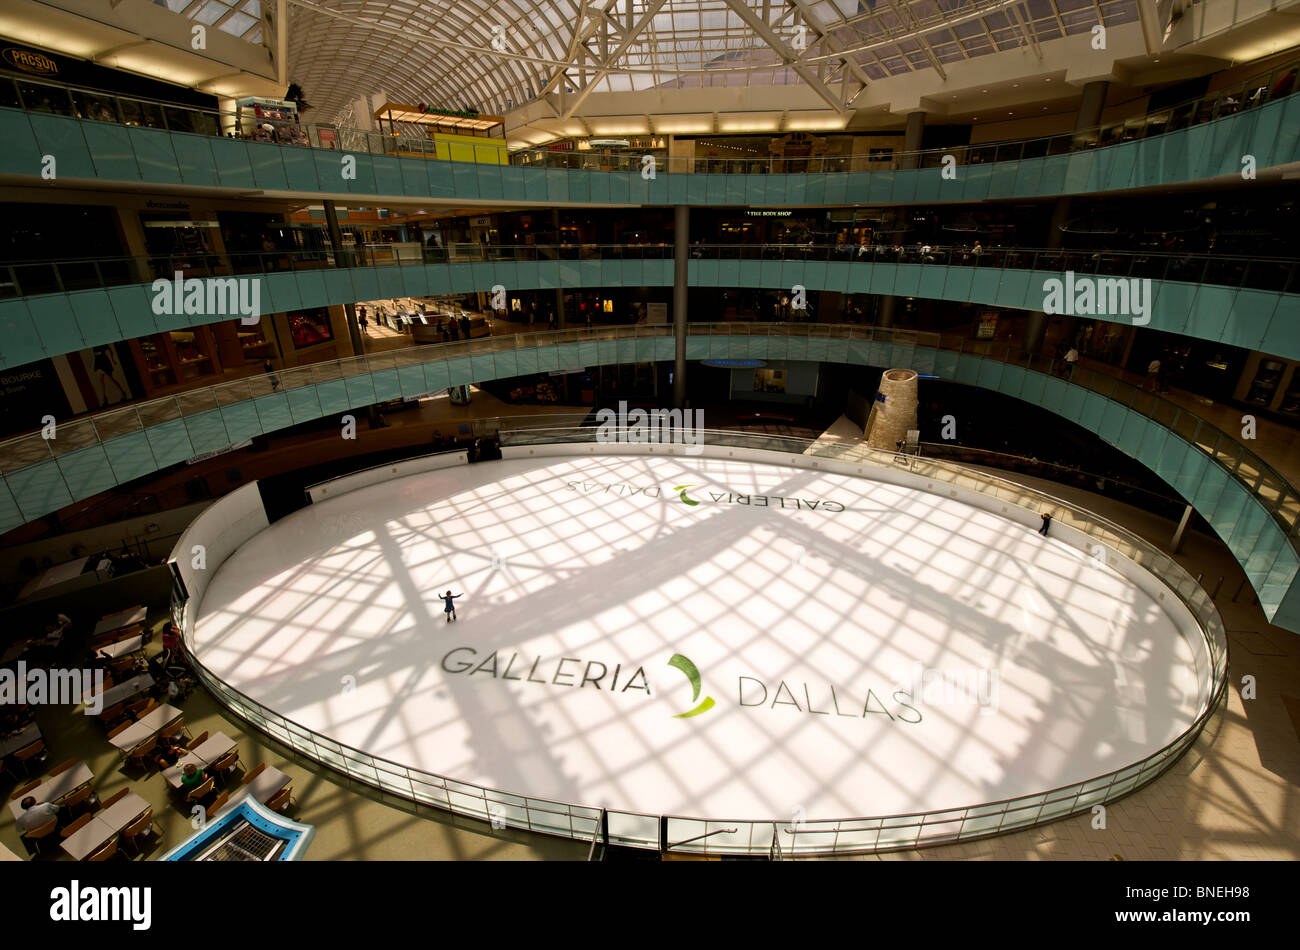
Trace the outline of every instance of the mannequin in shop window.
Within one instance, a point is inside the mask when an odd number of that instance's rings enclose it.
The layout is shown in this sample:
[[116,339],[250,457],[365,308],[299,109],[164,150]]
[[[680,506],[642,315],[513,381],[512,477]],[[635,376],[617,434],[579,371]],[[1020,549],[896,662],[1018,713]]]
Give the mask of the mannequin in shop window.
[[[101,406],[107,406],[129,399],[129,394],[115,377],[118,367],[116,355],[112,346],[96,346],[93,350],[93,361],[92,365],[99,391]],[[117,390],[118,398],[110,402],[108,398],[107,389],[110,384]]]

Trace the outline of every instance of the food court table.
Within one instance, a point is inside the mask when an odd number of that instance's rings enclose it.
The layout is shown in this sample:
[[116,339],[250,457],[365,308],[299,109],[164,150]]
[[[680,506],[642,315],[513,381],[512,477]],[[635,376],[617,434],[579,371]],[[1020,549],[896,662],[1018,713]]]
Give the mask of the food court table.
[[147,608],[139,607],[117,613],[104,618],[97,623],[91,634],[92,638],[116,629],[144,622],[147,616]]
[[220,732],[206,740],[194,749],[178,759],[176,765],[163,770],[163,774],[171,787],[179,790],[182,786],[182,780],[184,766],[191,763],[201,768],[205,768],[236,749],[237,742],[226,735]]
[[274,767],[267,766],[250,782],[242,787],[233,795],[228,803],[217,814],[236,804],[245,797],[252,797],[260,803],[265,804],[276,794],[291,783],[291,777]]
[[52,802],[56,804],[62,799],[93,780],[94,774],[84,762],[78,762],[69,768],[48,780],[30,792],[9,803],[11,811],[16,819],[23,813],[21,801],[30,795],[35,798],[37,803]]
[[118,659],[135,652],[143,647],[143,635],[137,635],[99,648],[96,652],[105,654],[113,659]]
[[42,735],[37,724],[33,722],[25,727],[14,736],[0,737],[0,758],[10,755],[40,739]]
[[163,704],[149,713],[120,733],[109,740],[112,745],[122,751],[130,751],[156,734],[183,714],[182,710],[168,704]]
[[61,848],[76,860],[82,860],[100,847],[148,810],[150,804],[132,791],[108,808],[94,815],[91,820],[63,841]]
[[[125,701],[154,686],[154,681],[151,675],[146,672],[121,683],[105,689],[102,695],[102,708],[108,708]],[[95,695],[93,688],[83,693],[83,700],[87,705],[94,701]]]

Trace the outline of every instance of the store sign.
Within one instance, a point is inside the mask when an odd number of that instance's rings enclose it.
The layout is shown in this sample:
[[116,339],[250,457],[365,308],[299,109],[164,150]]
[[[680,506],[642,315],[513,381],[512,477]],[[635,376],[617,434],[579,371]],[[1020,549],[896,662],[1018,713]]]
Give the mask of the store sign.
[[6,63],[19,70],[41,76],[51,76],[58,74],[58,65],[47,56],[34,51],[11,47],[3,50],[1,55]]
[[789,210],[759,209],[750,209],[746,211],[746,215],[752,217],[786,217],[791,216],[793,212]]
[[761,368],[766,366],[765,361],[756,359],[705,359],[700,361],[701,365],[719,368]]

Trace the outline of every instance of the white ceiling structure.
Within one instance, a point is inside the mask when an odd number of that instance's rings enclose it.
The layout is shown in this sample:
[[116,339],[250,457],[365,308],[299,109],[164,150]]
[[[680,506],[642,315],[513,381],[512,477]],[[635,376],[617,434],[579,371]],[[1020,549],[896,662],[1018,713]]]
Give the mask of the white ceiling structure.
[[[224,96],[281,95],[289,80],[298,82],[315,108],[308,120],[364,126],[370,118],[365,98],[505,115],[511,145],[535,145],[563,136],[812,130],[896,126],[908,111],[967,117],[999,95],[1056,110],[1092,78],[1132,85],[1175,81],[1300,43],[1299,0],[1234,0],[1233,4],[1172,0],[7,0],[0,10],[0,35]],[[193,50],[190,33],[200,24],[207,29],[207,49]],[[1095,50],[1094,30],[1107,31],[1105,50]]]

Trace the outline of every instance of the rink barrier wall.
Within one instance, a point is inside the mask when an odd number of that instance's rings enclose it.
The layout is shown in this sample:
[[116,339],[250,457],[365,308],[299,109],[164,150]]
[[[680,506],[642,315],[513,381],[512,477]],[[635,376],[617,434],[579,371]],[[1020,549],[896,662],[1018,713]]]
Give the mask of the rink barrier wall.
[[[841,363],[874,367],[908,366],[916,371],[1025,400],[1078,424],[1147,467],[1197,510],[1238,560],[1270,623],[1300,632],[1300,491],[1236,438],[1187,409],[1108,374],[1044,357],[1025,357],[1016,345],[849,324],[689,324],[685,355],[688,360],[752,358]],[[388,400],[413,397],[450,387],[574,367],[673,360],[675,343],[670,326],[638,326],[521,334],[426,346],[314,364],[243,379],[106,412],[60,425],[56,441],[30,434],[0,442],[0,531],[5,531],[109,489],[202,454],[222,450],[259,435]]]
[[[1069,526],[1160,578],[1196,619],[1203,636],[1212,674],[1210,698],[1191,727],[1175,740],[1136,764],[1086,781],[1032,795],[939,812],[803,822],[736,820],[612,811],[485,788],[410,768],[329,739],[258,703],[207,670],[194,648],[193,626],[208,578],[266,519],[255,483],[216,502],[195,520],[172,554],[189,591],[176,590],[172,606],[193,671],[207,689],[237,717],[306,758],[365,784],[413,802],[506,827],[607,845],[705,855],[792,856],[884,852],[950,844],[989,837],[1081,813],[1125,796],[1159,778],[1190,747],[1226,696],[1228,678],[1226,630],[1211,598],[1179,564],[1136,535],[1069,502],[973,469],[926,459],[913,459],[920,477],[1004,499],[1025,509],[1024,518],[1048,505],[1071,514]],[[876,475],[898,463],[893,455],[853,447],[853,460]],[[206,572],[185,571],[180,564],[193,544],[205,544],[220,557],[207,563]],[[802,453],[767,451],[752,457],[783,466]],[[523,433],[535,453],[548,436],[536,429]],[[754,435],[725,433],[739,448],[752,447]],[[851,450],[836,445],[841,462]]]
[[366,487],[399,477],[468,464],[467,451],[442,453],[376,466],[308,486],[305,491],[310,502],[314,504]]
[[176,621],[183,631],[194,623],[193,612],[201,602],[213,574],[244,542],[269,527],[270,522],[256,481],[238,488],[212,504],[196,517],[178,539],[169,558],[175,565],[186,591],[185,615]]

